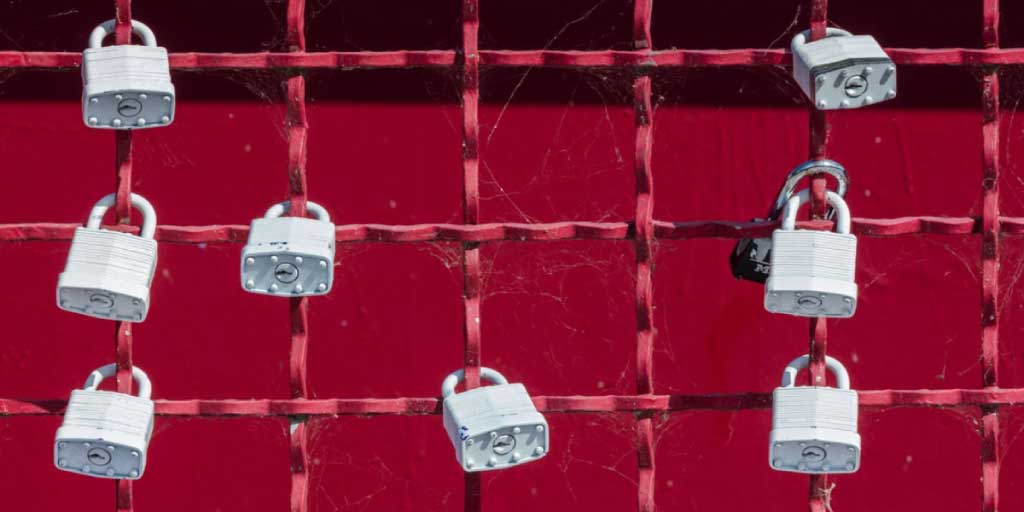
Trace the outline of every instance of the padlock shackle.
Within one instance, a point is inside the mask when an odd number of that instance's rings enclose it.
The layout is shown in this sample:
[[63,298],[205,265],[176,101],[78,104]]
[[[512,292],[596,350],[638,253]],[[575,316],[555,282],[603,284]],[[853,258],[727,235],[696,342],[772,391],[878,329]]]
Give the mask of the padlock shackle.
[[[87,378],[83,389],[92,391],[97,389],[101,382],[106,378],[114,376],[117,370],[117,363],[111,363],[94,370]],[[151,382],[147,374],[140,367],[132,366],[132,376],[138,387],[138,397],[145,399],[150,399],[151,395]]]
[[[447,398],[455,393],[455,389],[464,379],[464,369],[459,369],[448,375],[443,381],[441,389],[443,398]],[[485,367],[480,367],[480,378],[490,382],[495,385],[507,385],[509,381],[500,373],[493,369]]]
[[[846,234],[850,234],[851,222],[850,211],[844,199],[836,193],[831,191],[826,191],[826,201],[833,206],[837,214],[835,223],[836,233]],[[803,189],[789,199],[784,209],[781,230],[795,230],[797,212],[802,205],[810,201],[810,193],[809,189]]]
[[[776,220],[779,216],[801,180],[808,176],[825,173],[833,176],[837,182],[837,187],[836,191],[840,196],[845,197],[849,186],[849,177],[845,168],[837,162],[827,159],[806,161],[790,171],[785,180],[768,215],[768,220]],[[834,212],[830,211],[826,218],[831,218]]]
[[[116,23],[116,19],[111,19],[95,27],[91,33],[89,39],[89,48],[100,48],[104,39],[115,31]],[[145,24],[140,21],[131,19],[132,32],[142,38],[145,46],[156,47],[157,41],[154,32]]]
[[[144,238],[153,239],[155,234],[156,224],[156,212],[150,202],[140,195],[131,192],[130,199],[132,206],[141,212],[143,216],[143,220],[141,228],[140,236]],[[110,206],[114,205],[116,200],[116,194],[112,193],[103,197],[95,204],[90,213],[87,222],[86,227],[90,229],[99,229],[103,218]]]
[[[796,47],[806,44],[808,36],[809,37],[812,30],[808,29],[796,34],[791,41],[791,52],[796,54]],[[846,37],[854,35],[851,32],[834,27],[826,27],[826,37]]]
[[[788,364],[783,373],[781,383],[781,387],[794,387],[798,373],[809,366],[810,359],[809,355],[804,355],[795,359]],[[826,367],[831,371],[835,378],[836,384],[835,388],[849,390],[850,384],[849,375],[843,364],[833,357],[826,355],[825,359]]]
[[[317,203],[307,200],[306,203],[307,210],[315,216],[319,221],[330,222],[330,217],[326,209]],[[274,218],[281,217],[282,215],[290,210],[290,201],[284,201],[270,207],[264,214],[264,218]]]

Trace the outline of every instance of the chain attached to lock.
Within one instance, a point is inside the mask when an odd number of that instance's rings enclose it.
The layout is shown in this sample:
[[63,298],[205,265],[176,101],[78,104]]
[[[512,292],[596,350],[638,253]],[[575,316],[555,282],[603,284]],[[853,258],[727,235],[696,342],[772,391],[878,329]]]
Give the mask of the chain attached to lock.
[[122,45],[102,46],[103,39],[114,32],[116,20],[109,20],[93,29],[89,39],[89,47],[83,51],[82,60],[83,95],[83,121],[88,127],[123,130],[149,128],[167,126],[173,122],[175,109],[175,89],[170,77],[168,53],[166,49],[158,46],[153,31],[145,24],[137,20],[132,20],[132,31],[143,39],[144,45]]
[[132,367],[132,376],[138,386],[138,396],[98,390],[99,384],[106,378],[114,376],[117,370],[116,364],[111,363],[93,371],[87,379],[84,388],[72,391],[61,427],[57,430],[54,447],[54,463],[57,469],[99,478],[138,479],[144,473],[146,462],[146,453],[152,433],[154,417],[154,404],[151,398],[151,383],[145,372],[139,367]]
[[443,411],[443,423],[455,450],[457,459],[465,472],[496,470],[535,461],[545,456],[549,450],[549,430],[545,417],[538,412],[523,384],[509,384],[506,378],[495,370],[484,367],[480,369],[481,379],[491,382],[491,386],[480,387],[455,394],[455,388],[464,378],[464,370],[458,370],[448,375],[442,383]]

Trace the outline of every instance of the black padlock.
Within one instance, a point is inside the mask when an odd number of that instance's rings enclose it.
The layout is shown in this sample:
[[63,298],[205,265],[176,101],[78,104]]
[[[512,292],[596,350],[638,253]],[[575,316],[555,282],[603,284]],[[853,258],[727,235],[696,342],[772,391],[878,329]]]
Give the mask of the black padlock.
[[[764,284],[769,276],[770,268],[772,239],[768,238],[747,238],[739,240],[730,255],[730,268],[734,277]],[[811,175],[824,173],[832,175],[837,181],[837,193],[841,196],[845,196],[849,183],[849,178],[844,167],[833,160],[809,160],[790,171],[765,219],[752,219],[753,222],[776,220],[801,179]],[[827,220],[832,217],[833,212],[830,207],[826,215]]]

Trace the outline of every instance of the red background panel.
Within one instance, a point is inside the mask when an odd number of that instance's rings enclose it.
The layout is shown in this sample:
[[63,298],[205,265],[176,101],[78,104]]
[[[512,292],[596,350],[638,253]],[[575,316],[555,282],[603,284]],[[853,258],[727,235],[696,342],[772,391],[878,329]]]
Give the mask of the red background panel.
[[[80,2],[50,0],[0,5],[0,144],[7,194],[0,206],[0,262],[8,295],[0,357],[0,502],[4,510],[270,511],[759,510],[1017,510],[1024,502],[1020,448],[1024,309],[1020,266],[1024,181],[1016,156],[1024,150],[1024,132],[1015,114],[1023,94],[1024,8],[1010,1],[930,2],[924,0],[632,1],[377,2],[277,0]],[[853,475],[811,480],[769,470],[764,456],[770,427],[770,394],[788,360],[808,352],[808,321],[764,312],[762,286],[733,279],[726,263],[736,237],[772,229],[744,224],[763,215],[788,170],[809,158],[809,143],[828,127],[825,153],[848,167],[852,184],[847,198],[860,234],[857,276],[861,294],[856,317],[828,322],[828,353],[844,361],[862,398],[863,469]],[[68,314],[52,303],[72,231],[98,198],[118,188],[151,200],[163,227],[149,318],[134,327]],[[117,13],[147,22],[172,54],[179,109],[173,126],[132,134],[130,167],[115,151],[115,134],[82,127],[77,57],[91,28]],[[66,399],[93,368],[117,360],[123,371],[135,363],[151,374],[158,413],[145,478],[128,486],[61,472],[52,465],[52,441]],[[438,412],[438,386],[448,372],[484,364],[527,386],[551,424],[551,452],[543,462],[466,478],[456,464]],[[290,301],[244,293],[237,282],[238,259],[248,223],[276,201],[307,198],[325,205],[339,228],[334,289],[327,297]],[[900,62],[900,97],[872,108],[811,117],[782,52],[795,31],[828,24],[876,36]],[[937,216],[926,234],[908,217]],[[818,361],[826,345],[821,329],[812,346]]]

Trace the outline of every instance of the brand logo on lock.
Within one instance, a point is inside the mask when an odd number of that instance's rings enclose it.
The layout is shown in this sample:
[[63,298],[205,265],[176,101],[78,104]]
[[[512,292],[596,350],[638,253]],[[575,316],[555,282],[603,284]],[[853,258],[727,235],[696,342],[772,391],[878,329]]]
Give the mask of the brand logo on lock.
[[117,108],[119,114],[126,117],[133,117],[139,114],[142,109],[142,105],[140,101],[132,98],[127,98],[118,103]]
[[809,446],[803,450],[801,454],[803,458],[811,462],[817,462],[825,459],[827,455],[826,449],[818,446]]

